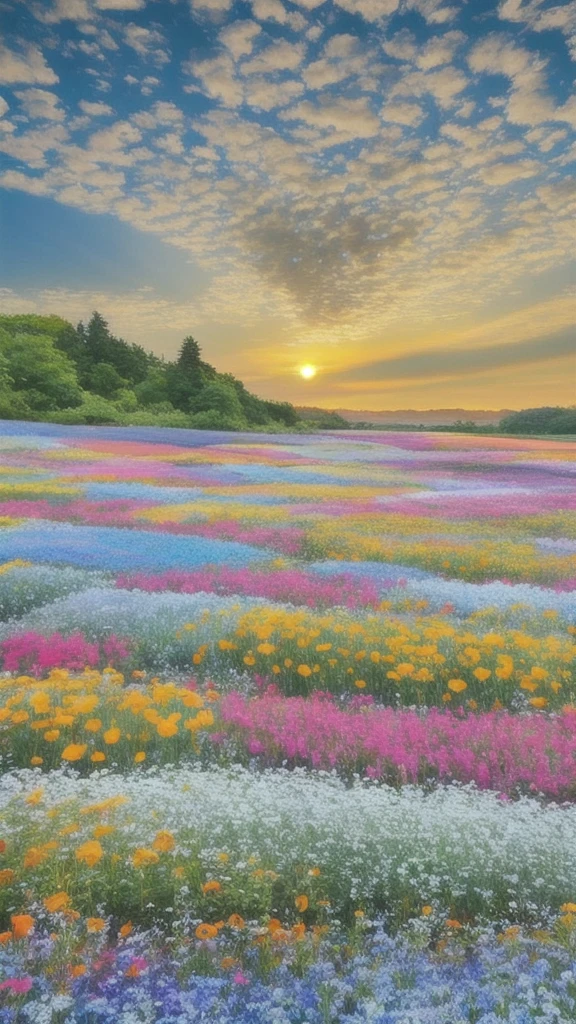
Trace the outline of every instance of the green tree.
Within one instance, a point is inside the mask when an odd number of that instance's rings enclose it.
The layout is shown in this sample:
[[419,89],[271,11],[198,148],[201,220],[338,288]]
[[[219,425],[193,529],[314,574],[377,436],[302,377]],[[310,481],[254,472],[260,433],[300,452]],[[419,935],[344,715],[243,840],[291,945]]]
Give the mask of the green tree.
[[189,412],[193,407],[195,399],[211,376],[215,376],[215,370],[202,361],[200,347],[192,336],[188,336],[184,340],[177,359],[175,363],[170,364],[167,370],[167,390],[169,399],[175,407],[185,412]]
[[239,424],[247,424],[241,403],[235,389],[229,382],[221,380],[215,380],[204,387],[194,399],[194,413],[211,412],[229,421],[233,421]]
[[88,390],[105,398],[110,399],[114,399],[120,390],[127,387],[128,381],[122,377],[114,366],[106,362],[98,362],[91,370],[87,377],[87,382]]
[[59,409],[77,406],[82,402],[82,396],[74,367],[64,354],[56,349],[52,338],[46,335],[18,333],[11,336],[4,330],[0,330],[0,350],[6,359],[14,391],[29,394],[31,408]]

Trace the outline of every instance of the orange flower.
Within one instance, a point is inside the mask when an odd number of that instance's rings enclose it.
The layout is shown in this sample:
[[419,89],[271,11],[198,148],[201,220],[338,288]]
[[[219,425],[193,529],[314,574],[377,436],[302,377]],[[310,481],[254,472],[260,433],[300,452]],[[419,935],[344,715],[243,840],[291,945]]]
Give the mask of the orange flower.
[[40,766],[43,762],[43,758],[36,755],[30,759],[30,761],[31,765],[36,766]]
[[297,667],[297,673],[301,676],[305,678],[309,677],[312,673],[312,669],[306,664],[302,664]]
[[49,729],[44,734],[44,741],[51,743],[57,741],[60,735],[60,730],[56,729]]
[[91,755],[90,760],[95,763],[104,762],[106,759],[106,755],[100,751],[96,751]]
[[83,862],[89,867],[93,867],[99,862],[103,855],[104,851],[99,841],[95,840],[90,840],[81,845],[76,851],[75,856],[78,861]]
[[294,902],[296,907],[300,913],[304,913],[307,909],[309,905],[308,895],[302,894],[296,897]]
[[354,684],[357,688],[362,689],[366,687],[366,683],[365,681],[360,679],[361,680],[355,680]]
[[132,857],[132,862],[135,868],[144,867],[158,862],[160,858],[154,850],[145,848],[137,848]]
[[464,680],[460,679],[450,679],[447,684],[448,689],[455,693],[459,693],[463,691],[467,688],[467,684]]
[[0,840],[0,854],[1,854],[5,853],[6,849],[6,843],[4,840]]
[[433,912],[433,907],[429,905],[426,905],[422,907],[422,915],[426,917],[430,916]]
[[130,978],[134,978],[139,976],[141,972],[141,969],[137,963],[133,963],[125,972],[125,976]]
[[576,914],[576,903],[568,902],[563,904],[560,908],[561,912],[571,914]]
[[473,675],[480,681],[486,681],[491,675],[491,671],[483,667],[478,667],[473,671]]
[[292,928],[292,932],[294,936],[297,940],[303,939],[306,931],[306,925],[302,922],[295,924]]
[[70,975],[73,977],[79,977],[83,976],[86,972],[87,968],[84,964],[78,964],[70,967]]
[[462,928],[462,925],[458,920],[454,919],[447,919],[446,921],[446,925],[451,928],[455,929],[459,929]]
[[68,907],[70,903],[70,896],[64,891],[60,891],[52,896],[48,897],[43,900],[44,905],[50,913],[55,913]]
[[205,895],[211,892],[219,892],[222,888],[220,883],[216,880],[211,880],[202,885],[202,891]]
[[2,885],[9,884],[15,877],[15,872],[11,869],[7,868],[0,871],[0,886]]
[[242,930],[245,926],[245,921],[240,915],[236,914],[229,915],[229,917],[227,922],[229,926],[235,929]]
[[34,927],[35,922],[33,917],[27,914],[11,915],[12,930],[14,938],[18,940],[27,937]]
[[101,729],[102,724],[101,720],[97,718],[89,718],[84,724],[85,730],[92,732],[97,732]]
[[121,736],[121,731],[118,727],[113,727],[105,731],[103,735],[104,742],[109,745],[117,743]]
[[119,934],[122,938],[126,938],[132,933],[133,927],[131,921],[129,921],[122,925],[119,930]]
[[33,806],[39,803],[43,796],[44,790],[40,788],[31,792],[25,799],[26,804]]
[[216,937],[218,933],[218,929],[212,925],[207,923],[203,923],[198,925],[195,931],[196,937],[201,940],[208,940]]
[[354,915],[357,919],[361,919],[365,917],[365,914],[363,910],[359,909],[355,910]]
[[227,956],[220,961],[220,965],[222,969],[226,970],[236,966],[238,962],[235,957]]
[[534,707],[538,709],[544,708],[548,703],[547,698],[543,697],[534,697],[529,700],[529,703]]
[[61,755],[61,759],[73,762],[81,759],[84,755],[87,749],[87,745],[83,744],[77,744],[71,743],[63,751]]
[[173,850],[175,846],[175,840],[173,835],[169,831],[161,830],[157,834],[152,844],[153,849],[160,852],[169,852]]
[[91,917],[86,920],[87,929],[89,933],[97,933],[103,930],[106,924],[105,920],[101,918],[97,917]]
[[308,875],[312,877],[319,877],[321,873],[321,871],[319,867],[314,867],[308,871]]
[[0,934],[0,944],[4,945],[11,940],[13,936],[11,931],[5,931]]
[[142,751],[140,751],[135,754],[134,758],[134,762],[137,763],[142,763],[146,758],[146,753]]

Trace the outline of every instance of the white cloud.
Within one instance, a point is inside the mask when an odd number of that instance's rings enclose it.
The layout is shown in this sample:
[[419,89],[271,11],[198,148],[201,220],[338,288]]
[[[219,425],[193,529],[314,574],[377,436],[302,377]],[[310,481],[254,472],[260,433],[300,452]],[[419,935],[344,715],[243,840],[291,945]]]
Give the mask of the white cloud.
[[227,107],[235,107],[241,104],[243,100],[243,88],[236,76],[236,69],[232,58],[226,54],[222,54],[216,58],[197,62],[191,61],[183,68],[201,81],[205,93],[211,98],[222,101]]
[[0,187],[22,191],[35,195],[45,195],[49,193],[49,189],[42,178],[32,177],[15,170],[8,170],[0,175]]
[[299,82],[292,79],[280,82],[271,82],[268,78],[252,77],[247,81],[245,88],[245,98],[248,105],[258,109],[267,111],[286,106],[304,92],[304,86]]
[[335,0],[336,4],[343,9],[350,13],[359,15],[368,21],[375,22],[394,13],[398,8],[400,4],[400,0]]
[[480,176],[487,185],[503,186],[515,181],[521,180],[534,177],[541,171],[541,166],[537,161],[529,160],[521,160],[509,163],[496,163],[481,170]]
[[421,107],[417,104],[413,103],[404,103],[399,102],[387,104],[382,110],[382,117],[385,122],[399,123],[408,126],[413,126],[417,125],[423,120],[424,114]]
[[7,84],[24,83],[44,85],[51,85],[58,82],[58,77],[46,63],[44,56],[38,48],[31,44],[24,45],[22,53],[16,53],[0,42],[0,83]]
[[105,11],[111,10],[112,11],[116,10],[137,11],[144,8],[146,0],[95,0],[95,6],[99,9]]
[[167,101],[156,101],[148,110],[138,112],[132,116],[132,121],[138,128],[149,129],[153,129],[160,126],[169,125],[177,125],[182,124],[184,117],[183,113],[174,103]]
[[288,20],[288,13],[280,0],[252,0],[252,8],[254,17],[261,21],[272,20],[284,25]]
[[229,10],[232,6],[233,0],[190,0],[190,5],[193,11],[198,10],[204,12],[210,12],[216,15],[221,14]]
[[107,116],[113,114],[113,109],[108,105],[101,102],[93,102],[82,100],[78,104],[83,113],[90,117]]
[[39,4],[32,8],[37,18],[47,24],[54,24],[65,20],[82,21],[89,21],[92,16],[92,14],[88,0],[54,0],[53,6],[49,7]]
[[172,155],[181,155],[184,151],[184,147],[180,137],[176,132],[171,132],[157,138],[154,143],[157,147]]
[[43,89],[35,88],[27,88],[29,89],[16,91],[15,94],[29,118],[43,120],[60,121],[64,120],[65,115],[63,110],[59,105],[59,97],[53,93]]
[[245,21],[235,21],[226,26],[220,33],[219,37],[221,41],[231,53],[235,60],[248,55],[252,52],[255,37],[259,35],[261,31],[261,27],[251,20]]
[[576,61],[576,2],[572,0],[559,5],[545,6],[544,0],[502,0],[498,9],[498,15],[502,20],[525,24],[533,31],[560,30],[566,37],[568,47],[572,58]]
[[417,10],[428,23],[435,24],[443,24],[453,19],[459,12],[459,6],[453,5],[444,5],[444,0],[406,0],[406,8]]
[[2,97],[0,97],[0,117],[3,117],[9,109],[9,105],[7,101]]
[[279,115],[282,119],[289,121],[302,121],[313,127],[336,134],[338,141],[372,137],[377,134],[380,128],[380,123],[376,115],[372,112],[366,99],[347,99],[343,97],[315,104],[305,100]]
[[163,64],[168,62],[170,58],[166,50],[162,48],[165,44],[164,36],[157,29],[150,29],[130,22],[124,29],[124,39],[127,45],[136,51],[142,58],[151,58],[158,64]]
[[466,41],[466,37],[462,32],[456,31],[452,31],[439,36],[432,37],[419,52],[416,58],[416,63],[419,68],[423,70],[429,70],[435,67],[451,63],[456,49]]
[[250,60],[242,63],[241,70],[243,74],[263,74],[283,70],[294,70],[301,64],[305,53],[305,46],[301,43],[291,43],[285,40],[276,40],[262,50]]

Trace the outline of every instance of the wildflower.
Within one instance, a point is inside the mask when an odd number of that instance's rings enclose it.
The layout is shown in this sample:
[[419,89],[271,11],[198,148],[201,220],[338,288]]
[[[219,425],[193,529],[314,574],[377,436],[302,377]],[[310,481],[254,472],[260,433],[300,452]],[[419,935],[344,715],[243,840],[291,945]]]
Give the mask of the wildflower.
[[39,756],[35,755],[30,760],[31,765],[36,766],[43,764],[43,758]]
[[35,922],[33,917],[27,914],[19,914],[11,916],[12,929],[13,935],[16,940],[26,938],[32,930],[34,928]]
[[65,891],[61,891],[50,897],[45,898],[43,901],[45,908],[51,913],[56,913],[68,907],[70,903],[70,897]]
[[242,930],[245,926],[245,921],[240,915],[236,914],[231,914],[229,917],[227,922],[230,927],[238,930]]
[[491,675],[491,671],[482,667],[478,667],[472,671],[475,678],[482,682],[487,680]]
[[462,925],[458,920],[454,919],[447,919],[446,921],[446,925],[451,928],[457,930],[462,928]]
[[78,964],[70,966],[70,975],[73,977],[80,977],[86,974],[87,969],[86,965],[82,964]]
[[216,880],[210,880],[201,886],[203,894],[207,894],[211,892],[217,892],[221,891],[222,885]]
[[7,868],[0,871],[0,886],[8,884],[13,881],[15,877],[15,872],[11,869]]
[[91,754],[90,760],[95,763],[100,763],[106,761],[106,754],[100,751],[96,751]]
[[569,902],[563,904],[560,909],[562,913],[572,914],[576,914],[576,903]]
[[144,848],[137,848],[132,857],[132,862],[135,868],[145,867],[152,864],[158,863],[159,857],[155,850]]
[[295,898],[295,905],[299,912],[304,913],[307,909],[309,905],[308,895],[302,894]]
[[366,681],[361,679],[357,680],[355,680],[354,685],[359,689],[364,689],[366,686]]
[[143,762],[146,758],[146,754],[144,751],[140,751],[135,754],[134,758],[134,762],[138,764]]
[[103,733],[103,738],[105,743],[109,745],[113,745],[117,743],[121,736],[121,730],[116,727],[112,727]]
[[203,940],[208,940],[216,937],[218,933],[218,929],[212,925],[207,923],[201,923],[195,930],[195,934],[198,939]]
[[103,848],[98,840],[90,840],[79,846],[74,855],[78,861],[84,863],[89,867],[93,867],[100,861],[103,856],[104,852]]
[[157,834],[152,844],[153,849],[160,852],[169,852],[174,849],[175,845],[176,845],[174,837],[168,830],[160,830]]
[[539,697],[534,697],[529,700],[529,702],[534,708],[540,709],[544,708],[548,703],[547,698],[541,696]]
[[467,684],[464,680],[460,679],[450,679],[447,684],[448,689],[455,693],[459,693],[463,691],[467,688]]
[[304,664],[300,664],[297,668],[297,673],[301,676],[305,678],[309,677],[312,673],[312,669],[308,665]]
[[106,923],[103,918],[95,917],[88,917],[86,923],[88,933],[97,933],[101,931],[105,928]]
[[98,718],[90,718],[85,721],[84,725],[84,729],[90,732],[97,732],[101,729],[102,725],[102,721]]
[[61,758],[64,760],[73,762],[81,759],[87,751],[87,744],[79,744],[71,743],[62,751]]
[[120,927],[119,932],[120,937],[127,938],[131,933],[133,929],[132,923],[129,921]]

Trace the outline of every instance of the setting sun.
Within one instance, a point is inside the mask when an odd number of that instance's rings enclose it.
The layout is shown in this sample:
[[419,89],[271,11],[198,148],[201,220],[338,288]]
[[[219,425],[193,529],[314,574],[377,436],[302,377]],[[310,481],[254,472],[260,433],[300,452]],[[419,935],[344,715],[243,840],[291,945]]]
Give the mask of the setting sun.
[[316,367],[310,364],[306,364],[299,369],[299,372],[302,378],[306,380],[312,379],[316,375],[317,371]]

